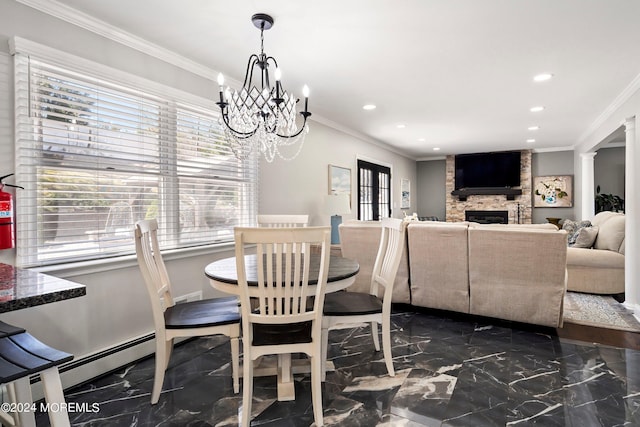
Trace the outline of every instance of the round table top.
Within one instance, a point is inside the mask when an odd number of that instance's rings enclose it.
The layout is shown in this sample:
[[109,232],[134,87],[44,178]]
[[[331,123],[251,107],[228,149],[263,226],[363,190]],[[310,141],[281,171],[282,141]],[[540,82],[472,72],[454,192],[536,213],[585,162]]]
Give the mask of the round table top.
[[[231,257],[212,262],[205,267],[205,275],[210,279],[220,282],[230,284],[237,285],[237,278],[236,261],[235,257]],[[359,272],[359,265],[357,261],[346,258],[331,255],[330,260],[327,282],[339,281],[353,277]],[[245,255],[245,261],[247,268],[247,280],[249,285],[257,285],[257,264],[256,255]],[[310,277],[316,277],[320,264],[320,255],[311,254],[310,267]],[[313,284],[312,280],[309,284]]]

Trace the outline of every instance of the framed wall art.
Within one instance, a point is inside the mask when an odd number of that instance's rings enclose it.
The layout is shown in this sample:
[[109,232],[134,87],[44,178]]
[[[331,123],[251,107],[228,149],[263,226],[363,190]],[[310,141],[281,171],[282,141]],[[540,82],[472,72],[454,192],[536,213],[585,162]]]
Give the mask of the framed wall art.
[[410,180],[408,179],[402,179],[401,182],[401,209],[409,209],[411,204],[410,199]]
[[573,194],[572,175],[561,175],[559,176],[539,176],[533,178],[533,189],[534,207],[573,207]]
[[329,194],[333,195],[346,193],[350,195],[351,191],[351,173],[350,169],[332,165],[329,165]]

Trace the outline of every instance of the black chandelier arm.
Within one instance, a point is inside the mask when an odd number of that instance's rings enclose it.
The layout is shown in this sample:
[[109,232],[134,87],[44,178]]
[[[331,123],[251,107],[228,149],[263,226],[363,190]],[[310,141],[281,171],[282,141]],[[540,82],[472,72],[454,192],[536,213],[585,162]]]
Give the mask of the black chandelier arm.
[[[260,57],[256,54],[252,54],[249,58],[247,65],[243,86],[248,88],[251,85],[252,81],[253,71],[255,64],[260,62]],[[249,85],[246,84],[249,83]]]
[[299,130],[295,134],[291,135],[281,135],[277,133],[275,133],[275,135],[281,138],[294,138],[301,134],[302,131],[305,130],[307,119],[312,114],[308,112],[300,112],[300,113],[304,118],[303,124],[302,125]]

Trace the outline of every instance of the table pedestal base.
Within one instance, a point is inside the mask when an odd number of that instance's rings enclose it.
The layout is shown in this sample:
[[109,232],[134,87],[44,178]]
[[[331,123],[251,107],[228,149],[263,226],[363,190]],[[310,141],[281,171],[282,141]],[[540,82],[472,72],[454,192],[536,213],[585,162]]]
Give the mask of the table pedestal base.
[[[305,358],[298,358],[292,359],[290,354],[285,355],[280,355],[276,358],[271,356],[263,357],[254,365],[254,377],[273,376],[277,376],[277,389],[279,401],[290,401],[295,400],[295,391],[293,375],[298,374],[306,374],[310,373],[310,369],[309,360]],[[326,371],[333,371],[336,369],[332,361],[326,361]],[[244,370],[240,368],[240,376]]]

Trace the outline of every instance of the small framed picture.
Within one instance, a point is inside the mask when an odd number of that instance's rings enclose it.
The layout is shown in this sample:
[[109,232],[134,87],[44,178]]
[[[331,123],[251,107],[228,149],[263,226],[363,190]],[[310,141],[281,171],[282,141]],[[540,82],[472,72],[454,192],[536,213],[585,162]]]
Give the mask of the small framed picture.
[[533,178],[533,189],[534,207],[572,207],[573,196],[572,175],[563,175],[559,176],[539,176]]
[[401,182],[401,209],[409,209],[411,205],[410,198],[410,180],[408,179],[402,179]]
[[351,170],[348,168],[338,167],[340,166],[329,165],[329,194],[333,195],[338,194],[351,193]]

